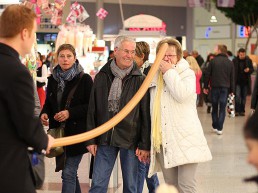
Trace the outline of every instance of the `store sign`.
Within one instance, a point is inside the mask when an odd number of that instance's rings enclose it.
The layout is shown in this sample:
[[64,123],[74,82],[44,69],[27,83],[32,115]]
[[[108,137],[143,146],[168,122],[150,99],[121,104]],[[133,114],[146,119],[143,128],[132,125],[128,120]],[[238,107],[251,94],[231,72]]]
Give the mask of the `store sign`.
[[250,30],[251,30],[250,27],[240,26],[239,24],[238,29],[238,37],[242,37],[243,38],[248,37]]
[[195,30],[195,39],[209,39],[226,38],[230,38],[230,31],[231,33],[230,26],[228,25],[225,25],[221,26],[216,26],[196,27]]
[[127,29],[130,31],[161,31],[166,32],[166,26],[165,22],[162,22],[162,26],[160,27],[150,27],[138,28],[140,27],[134,28],[132,27]]

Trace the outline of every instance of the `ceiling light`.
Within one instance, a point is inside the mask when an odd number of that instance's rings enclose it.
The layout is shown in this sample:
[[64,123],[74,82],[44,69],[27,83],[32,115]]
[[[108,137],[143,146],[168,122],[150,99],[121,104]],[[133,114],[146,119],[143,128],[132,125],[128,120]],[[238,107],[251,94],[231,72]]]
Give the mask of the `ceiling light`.
[[212,23],[216,23],[217,21],[217,20],[216,16],[212,15],[210,19],[211,24]]

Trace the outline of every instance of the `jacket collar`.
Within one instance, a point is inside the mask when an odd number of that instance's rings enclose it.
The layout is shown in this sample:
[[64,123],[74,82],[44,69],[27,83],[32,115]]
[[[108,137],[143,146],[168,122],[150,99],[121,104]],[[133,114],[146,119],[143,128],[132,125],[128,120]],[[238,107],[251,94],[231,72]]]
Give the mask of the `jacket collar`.
[[[100,72],[103,72],[108,74],[112,74],[110,67],[110,65],[112,61],[113,60],[109,60],[100,70]],[[135,76],[141,76],[142,74],[140,70],[135,62],[133,62],[133,66],[134,64],[132,71],[131,70],[130,75]]]
[[13,48],[5,44],[1,43],[0,44],[0,54],[2,54],[17,58],[18,60],[19,58],[19,53]]
[[216,57],[220,56],[225,57],[227,57],[227,55],[222,53],[220,53],[216,55]]

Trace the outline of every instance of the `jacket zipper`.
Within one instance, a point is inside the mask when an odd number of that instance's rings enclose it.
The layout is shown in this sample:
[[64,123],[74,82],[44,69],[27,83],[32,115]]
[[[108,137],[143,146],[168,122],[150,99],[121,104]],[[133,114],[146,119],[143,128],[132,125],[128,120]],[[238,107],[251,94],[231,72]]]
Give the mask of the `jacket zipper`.
[[[110,142],[109,145],[113,144],[112,143],[113,138],[114,126],[112,129]],[[107,74],[111,84],[112,84],[112,79],[109,74]],[[114,114],[113,115],[114,117]]]
[[[112,144],[113,140],[114,126],[112,129],[111,135],[110,146]],[[122,89],[123,89],[125,84],[130,77],[126,78],[124,82],[122,84]],[[121,93],[121,97],[123,92],[123,90]],[[121,101],[120,99],[120,103],[121,105]],[[110,80],[111,80],[111,79],[109,76]],[[113,116],[115,116],[114,113]]]

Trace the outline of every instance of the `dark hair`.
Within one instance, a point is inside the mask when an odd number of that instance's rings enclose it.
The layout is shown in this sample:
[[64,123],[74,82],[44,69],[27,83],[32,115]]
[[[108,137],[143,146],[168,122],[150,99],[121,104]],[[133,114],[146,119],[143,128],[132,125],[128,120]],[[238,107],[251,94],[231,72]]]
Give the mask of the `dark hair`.
[[233,56],[233,53],[232,52],[228,50],[227,53],[228,56]]
[[64,50],[68,50],[72,52],[74,56],[75,59],[76,57],[76,52],[74,47],[70,44],[63,44],[61,45],[60,45],[57,51],[57,58],[59,54],[59,53]]
[[136,47],[135,51],[137,56],[140,57],[144,54],[143,62],[147,61],[149,59],[150,49],[149,44],[143,41],[139,41],[141,42],[136,42]]
[[243,48],[241,48],[237,51],[240,53],[241,51],[241,53],[245,53],[247,51]]
[[207,62],[208,62],[212,59],[210,59],[211,56],[215,57],[216,55],[212,53],[211,53],[209,54],[208,55],[206,61]]

